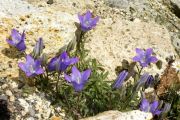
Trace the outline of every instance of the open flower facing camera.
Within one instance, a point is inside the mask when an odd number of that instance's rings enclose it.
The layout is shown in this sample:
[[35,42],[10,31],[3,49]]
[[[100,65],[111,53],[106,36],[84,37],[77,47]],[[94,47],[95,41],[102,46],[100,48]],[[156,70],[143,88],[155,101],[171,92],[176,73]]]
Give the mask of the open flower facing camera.
[[72,68],[72,72],[71,76],[69,76],[65,74],[65,79],[72,84],[75,90],[75,91],[79,92],[77,91],[82,91],[84,87],[84,86],[87,82],[89,77],[90,77],[91,70],[89,69],[82,72],[80,72],[74,65]]
[[151,63],[155,63],[159,60],[154,56],[151,56],[153,52],[152,48],[147,48],[149,49],[144,50],[137,48],[136,49],[137,56],[133,57],[133,61],[138,62],[139,62],[142,67],[146,67]]
[[43,68],[41,66],[41,61],[40,60],[36,60],[33,58],[31,57],[33,56],[27,55],[26,58],[26,62],[25,63],[21,62],[18,64],[20,69],[25,72],[25,73],[27,76],[28,77],[33,77],[37,75],[43,74],[44,72]]
[[68,54],[65,52],[64,52],[59,56],[55,57],[51,59],[48,65],[48,70],[51,71],[56,71],[60,72],[65,71],[68,67],[69,66],[74,64],[78,62],[79,61],[77,57],[69,58]]
[[94,18],[93,19],[92,14],[89,10],[83,15],[78,14],[78,17],[80,22],[81,30],[85,32],[90,30],[94,28],[99,20],[99,17],[98,16]]
[[151,103],[150,104],[148,100],[144,98],[141,102],[140,106],[140,110],[146,112],[150,112],[155,116],[156,115],[160,115],[162,111],[158,109],[159,104],[158,100],[157,102],[156,100]]

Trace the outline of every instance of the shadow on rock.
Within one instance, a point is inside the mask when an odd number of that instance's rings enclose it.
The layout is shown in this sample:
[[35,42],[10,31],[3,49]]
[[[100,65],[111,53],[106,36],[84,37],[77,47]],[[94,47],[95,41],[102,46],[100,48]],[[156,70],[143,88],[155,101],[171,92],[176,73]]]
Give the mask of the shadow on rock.
[[7,100],[1,99],[0,100],[0,119],[3,120],[10,120],[10,112],[8,108],[8,105]]
[[9,47],[11,48],[6,48],[2,50],[1,49],[1,53],[8,57],[9,58],[20,58],[24,56],[25,55],[21,52],[17,50],[15,49],[17,48]]

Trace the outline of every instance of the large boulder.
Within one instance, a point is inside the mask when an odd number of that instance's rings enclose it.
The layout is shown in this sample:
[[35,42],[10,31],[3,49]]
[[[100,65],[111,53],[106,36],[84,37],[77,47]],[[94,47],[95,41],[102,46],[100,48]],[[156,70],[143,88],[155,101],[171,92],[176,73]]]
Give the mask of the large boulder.
[[1,42],[0,51],[0,65],[1,63],[0,70],[0,77],[5,77],[9,76],[14,77],[18,77],[18,58],[19,60],[18,54],[20,54],[13,49],[9,49],[9,45],[6,42],[6,38],[8,38],[12,29],[15,28],[19,30],[21,33],[24,29],[26,32],[26,39],[25,41],[27,48],[26,52],[29,54],[32,51],[35,44],[38,38],[41,37],[43,38],[45,46],[44,52],[51,56],[51,57],[57,53],[61,47],[66,46],[71,41],[76,39],[75,35],[76,27],[74,23],[75,22],[77,21],[77,15],[75,14],[71,14],[57,9],[53,9],[49,6],[40,7],[27,3],[29,2],[18,0],[14,1],[10,0],[2,0],[4,1],[0,1],[0,7],[1,5],[0,13],[3,16],[0,16],[0,44]]
[[123,112],[115,111],[111,110],[113,111],[107,111],[99,114],[95,116],[83,119],[80,120],[151,120],[153,117],[151,113],[147,113],[137,110],[127,112]]
[[175,55],[176,54],[172,45],[171,46],[171,41],[170,36],[167,29],[166,28],[159,25],[154,22],[142,22],[141,20],[137,19],[133,21],[124,20],[120,18],[117,18],[114,20],[110,18],[106,18],[108,19],[101,19],[98,26],[92,31],[87,34],[86,39],[87,43],[86,43],[85,47],[90,50],[90,51],[89,55],[92,57],[97,59],[104,67],[110,73],[108,77],[110,79],[115,79],[116,76],[115,71],[116,67],[123,65],[120,63],[124,60],[123,59],[127,60],[131,62],[133,57],[136,55],[135,50],[137,48],[147,49],[148,48],[153,48],[153,50],[158,59],[162,61],[162,69],[158,69],[155,64],[143,70],[150,72],[151,74],[155,74],[157,73],[161,74],[166,67],[167,64],[165,58],[171,55]]

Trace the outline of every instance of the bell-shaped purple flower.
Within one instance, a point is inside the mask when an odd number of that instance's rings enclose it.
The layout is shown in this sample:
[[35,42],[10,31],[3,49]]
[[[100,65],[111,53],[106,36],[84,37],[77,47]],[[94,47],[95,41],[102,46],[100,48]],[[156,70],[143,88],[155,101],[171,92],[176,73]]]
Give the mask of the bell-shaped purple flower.
[[162,114],[165,114],[169,112],[171,108],[171,104],[167,103],[166,102],[162,110]]
[[121,87],[128,74],[129,73],[125,70],[121,72],[115,82],[113,86],[114,89],[117,89]]
[[148,79],[149,75],[148,73],[144,73],[140,78],[136,84],[135,89],[133,90],[138,91],[140,87],[143,87],[146,83]]
[[27,77],[33,77],[40,74],[43,74],[44,72],[43,68],[41,66],[41,61],[39,60],[34,60],[32,56],[28,55],[26,57],[26,63],[24,63],[20,62],[18,65],[21,70],[24,71]]
[[25,39],[25,31],[22,32],[24,33],[20,34],[16,29],[12,29],[11,32],[11,39],[6,39],[6,40],[8,43],[9,44],[12,46],[16,47],[19,51],[24,51],[26,48],[25,41],[24,43]]
[[150,112],[154,115],[159,115],[162,111],[161,112],[158,108],[159,104],[159,102],[155,100],[156,101],[153,101],[150,105]]
[[78,17],[80,22],[81,30],[85,32],[90,30],[95,27],[98,21],[99,21],[99,17],[98,16],[94,18],[92,18],[92,14],[89,10],[83,15],[78,14]]
[[36,44],[33,50],[33,57],[36,58],[40,57],[43,51],[44,47],[44,46],[42,38],[39,38],[39,39]]
[[66,70],[68,66],[69,66],[78,62],[79,61],[77,57],[71,58],[69,58],[68,54],[65,52],[63,52],[60,56],[52,58],[49,63],[48,66],[48,70],[51,71],[56,71],[60,72],[61,70],[61,72]]
[[146,67],[151,63],[155,63],[159,60],[154,56],[151,56],[153,52],[152,48],[149,48],[144,51],[144,50],[137,48],[136,49],[137,56],[133,57],[133,61],[138,62],[139,62],[142,67]]
[[159,102],[155,100],[150,104],[148,100],[144,98],[143,98],[140,104],[140,110],[146,112],[150,112],[154,115],[152,116],[159,115],[160,115],[162,111],[158,109],[159,103]]
[[74,65],[72,68],[72,72],[71,76],[69,76],[65,74],[65,79],[72,84],[76,92],[77,91],[78,92],[83,90],[84,87],[87,82],[89,77],[91,73],[91,70],[90,69],[84,70],[86,71],[80,72]]
[[143,98],[140,105],[140,110],[145,112],[149,112],[150,106],[150,105],[147,99]]
[[150,87],[153,83],[154,81],[154,77],[151,75],[149,75],[145,84],[145,88],[146,88]]

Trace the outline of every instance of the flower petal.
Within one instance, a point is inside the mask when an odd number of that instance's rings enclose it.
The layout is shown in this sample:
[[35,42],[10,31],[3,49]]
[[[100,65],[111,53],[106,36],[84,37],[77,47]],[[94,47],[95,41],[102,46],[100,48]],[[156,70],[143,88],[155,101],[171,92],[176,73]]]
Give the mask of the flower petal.
[[44,73],[44,69],[42,68],[38,68],[35,73],[38,74],[36,75],[43,74]]
[[24,41],[20,41],[16,46],[16,48],[20,51],[24,51],[26,48]]
[[21,35],[20,34],[16,29],[12,29],[11,32],[11,36],[13,41],[20,41],[21,39]]
[[71,64],[76,64],[79,60],[76,56],[75,58],[71,58],[70,61]]
[[92,13],[88,10],[85,15],[83,21],[89,21],[91,19],[92,15]]
[[148,62],[156,63],[158,60],[155,56],[151,56],[148,60]]
[[51,71],[55,71],[56,69],[56,65],[59,60],[59,58],[57,57],[55,57],[51,59],[48,65],[48,70]]
[[142,102],[141,100],[140,110],[145,112],[149,112],[149,103],[147,99],[143,98]]
[[79,70],[74,66],[72,68],[72,78],[73,76],[77,78],[81,78],[81,74]]
[[29,72],[27,72],[25,73],[27,77],[32,77],[36,76],[36,74]]
[[26,66],[26,64],[21,62],[19,63],[18,64],[19,67],[22,71],[26,72],[27,71]]
[[140,65],[143,67],[147,67],[148,66],[148,62],[140,62]]
[[146,48],[146,55],[149,56],[153,53],[153,49],[152,48],[148,48],[147,50]]
[[134,58],[133,56],[133,61],[136,62],[141,61],[142,57],[140,56],[135,56]]
[[66,64],[63,62],[59,62],[58,71],[65,71],[69,65],[70,64]]
[[70,76],[69,76],[66,74],[64,74],[65,80],[68,80],[66,81],[71,82],[72,81]]
[[7,43],[13,46],[17,46],[16,45],[12,40],[6,39]]
[[61,59],[65,59],[68,58],[68,55],[65,51],[61,53],[60,57]]
[[34,60],[32,56],[31,55],[27,55],[26,58],[27,65],[28,64],[33,64],[34,62]]
[[140,49],[141,48],[136,48],[136,53],[139,54],[144,54],[144,50]]
[[155,112],[155,111],[157,108],[159,103],[157,102],[159,101],[154,101],[154,102],[150,104],[150,109],[151,113]]
[[93,26],[94,28],[99,20],[99,16],[95,17],[92,21],[91,24],[92,28]]
[[128,74],[128,72],[124,70],[124,71],[121,72],[115,82],[113,86],[113,88],[116,88],[117,89],[121,87],[123,82],[126,78]]
[[76,82],[72,82],[72,84],[76,92],[77,91],[78,92],[83,90],[84,86],[84,83],[78,84]]
[[89,69],[83,72],[82,73],[82,81],[85,81],[83,82],[87,81],[91,73],[91,70]]
[[155,115],[160,115],[162,111],[158,110],[157,110],[151,114]]

